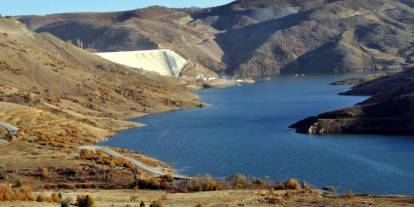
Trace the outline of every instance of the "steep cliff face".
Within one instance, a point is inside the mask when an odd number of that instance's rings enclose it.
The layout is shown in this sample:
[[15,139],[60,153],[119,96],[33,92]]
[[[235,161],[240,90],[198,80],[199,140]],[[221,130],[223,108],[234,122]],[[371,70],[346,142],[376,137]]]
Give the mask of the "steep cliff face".
[[393,75],[366,82],[355,87],[351,90],[345,93],[351,95],[372,95],[372,97],[361,103],[353,107],[321,114],[315,117],[311,117],[301,121],[291,126],[301,133],[320,134],[351,133],[386,134],[414,134],[414,69],[408,69],[407,71]]

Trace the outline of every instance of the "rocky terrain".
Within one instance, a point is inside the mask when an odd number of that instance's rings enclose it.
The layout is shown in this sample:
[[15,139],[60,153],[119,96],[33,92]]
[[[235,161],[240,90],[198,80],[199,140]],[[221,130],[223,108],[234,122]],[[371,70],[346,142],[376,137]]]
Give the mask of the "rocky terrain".
[[83,47],[92,48],[99,51],[130,50],[165,48],[172,48],[193,62],[187,69],[187,75],[212,72],[244,77],[266,76],[281,73],[345,72],[359,70],[371,71],[407,68],[414,63],[413,33],[414,29],[414,13],[412,1],[403,0],[310,0],[306,1],[288,0],[239,0],[232,3],[218,7],[203,9],[171,9],[158,7],[111,13],[78,13],[20,17],[21,21],[36,31],[49,32],[66,41],[82,42]]
[[[169,78],[115,64],[46,33],[35,33],[16,20],[4,18],[0,18],[0,120],[19,128],[17,137],[3,137],[7,132],[0,130],[0,182],[19,183],[27,183],[34,187],[43,186],[55,187],[59,186],[80,187],[104,186],[113,188],[124,187],[136,180],[138,175],[142,177],[151,176],[122,159],[117,159],[101,154],[90,156],[82,156],[78,146],[94,144],[112,135],[117,131],[141,125],[124,120],[128,118],[137,117],[152,113],[200,106],[199,98],[182,83],[174,78]],[[162,166],[160,162],[153,160],[152,164]],[[142,155],[135,155],[145,160]]]
[[373,96],[367,100],[352,107],[344,109],[321,114],[317,116],[308,118],[290,126],[299,132],[313,134],[353,133],[380,134],[414,134],[414,107],[413,102],[414,98],[413,94],[414,90],[414,69],[409,69],[403,72],[388,76],[381,77],[370,81],[365,82],[352,88],[353,89],[342,94],[345,95],[354,95]]

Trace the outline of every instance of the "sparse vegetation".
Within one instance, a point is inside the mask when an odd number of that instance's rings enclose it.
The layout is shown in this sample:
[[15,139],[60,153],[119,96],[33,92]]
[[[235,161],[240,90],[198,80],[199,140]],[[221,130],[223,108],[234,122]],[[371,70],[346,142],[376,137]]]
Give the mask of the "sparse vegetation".
[[0,201],[7,201],[14,200],[14,193],[10,185],[4,184],[0,184]]
[[181,190],[185,192],[204,191],[214,191],[223,189],[221,182],[214,180],[211,176],[207,175],[203,176],[195,177],[192,179],[187,181],[181,188]]
[[165,206],[162,200],[156,200],[158,201],[153,201],[150,205],[150,207],[164,207]]
[[276,182],[275,186],[274,184],[274,189],[277,190],[298,190],[302,189],[302,186],[298,180],[292,178],[285,182]]
[[45,179],[50,177],[50,174],[47,168],[42,168],[41,170],[41,174],[42,178],[44,178]]
[[30,201],[34,200],[34,198],[32,194],[32,189],[28,186],[23,186],[14,190],[12,188],[10,184],[0,184],[0,201],[11,201],[15,200],[26,201]]
[[289,179],[286,183],[286,185],[285,183],[287,189],[298,190],[302,189],[301,188],[301,186],[299,182],[298,181],[298,180],[291,178],[293,179]]
[[69,207],[70,205],[68,201],[64,200],[62,201],[61,202],[61,207]]
[[232,181],[233,187],[237,189],[242,189],[247,187],[248,183],[248,182],[246,178],[246,177],[240,174],[237,174],[233,176]]
[[76,206],[81,207],[95,207],[95,203],[92,197],[88,195],[84,195],[86,196],[78,196],[77,199]]
[[32,189],[28,186],[23,186],[19,188],[15,191],[15,198],[16,200],[25,201],[32,201],[34,198],[32,194]]

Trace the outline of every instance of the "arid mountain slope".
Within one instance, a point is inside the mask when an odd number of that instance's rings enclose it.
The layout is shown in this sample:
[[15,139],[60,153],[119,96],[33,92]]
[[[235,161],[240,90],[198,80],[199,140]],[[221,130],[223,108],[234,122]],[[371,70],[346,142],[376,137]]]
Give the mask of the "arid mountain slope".
[[151,49],[158,47],[167,47],[175,50],[192,60],[191,69],[198,68],[197,72],[207,68],[216,72],[240,76],[265,76],[281,73],[344,72],[358,70],[381,70],[408,67],[414,63],[414,12],[412,1],[404,0],[309,0],[305,1],[293,0],[239,0],[229,4],[213,8],[194,10],[182,10],[153,7],[131,11],[110,13],[87,13],[21,17],[20,20],[36,31],[49,32],[64,40],[82,40],[84,47],[94,48],[100,51]]
[[190,60],[191,62],[188,66],[189,71],[194,74],[201,73],[208,75],[215,75],[212,71],[207,68],[219,71],[225,67],[220,64],[222,53],[220,47],[215,43],[212,28],[196,22],[191,22],[192,20],[188,13],[185,11],[170,9],[162,7],[150,7],[148,8],[122,12],[106,13],[89,13],[67,14],[60,14],[44,16],[35,16],[21,17],[20,21],[24,22],[29,28],[39,32],[49,32],[66,41],[71,41],[75,44],[82,42],[83,48],[90,48],[101,52],[118,51],[145,50],[151,49],[166,48],[173,49]]
[[294,0],[258,0],[252,1],[240,0],[227,5],[202,11],[192,15],[219,30],[227,31],[216,36],[224,51],[224,61],[228,66],[228,71],[241,76],[269,75],[281,72],[287,73],[332,72],[360,70],[376,70],[398,68],[413,63],[413,39],[414,9],[406,1],[384,0],[343,0],[339,1],[317,0],[300,1]]
[[[175,79],[162,77],[156,75],[114,64],[84,50],[74,46],[46,33],[37,34],[33,32],[17,21],[0,18],[0,101],[29,106],[20,110],[23,114],[27,110],[27,115],[19,118],[19,112],[8,113],[7,111],[3,112],[3,117],[9,117],[2,121],[8,121],[23,129],[31,130],[27,123],[44,126],[45,133],[54,132],[53,138],[62,137],[84,138],[93,142],[117,130],[135,125],[117,119],[144,115],[149,113],[195,106],[198,104],[198,98],[182,84]],[[91,132],[89,137],[79,136],[78,132],[84,135],[82,129],[96,129],[96,137]],[[61,127],[66,126],[61,130],[53,130],[46,132],[53,126],[44,123],[56,124]],[[4,105],[3,109],[11,108]]]
[[296,128],[298,132],[314,134],[351,133],[386,134],[414,134],[414,69],[409,69],[404,72],[370,81],[356,86],[352,90],[344,93],[350,95],[373,95],[369,99],[352,107],[344,109],[321,114],[315,117],[311,117],[292,125],[292,128]]

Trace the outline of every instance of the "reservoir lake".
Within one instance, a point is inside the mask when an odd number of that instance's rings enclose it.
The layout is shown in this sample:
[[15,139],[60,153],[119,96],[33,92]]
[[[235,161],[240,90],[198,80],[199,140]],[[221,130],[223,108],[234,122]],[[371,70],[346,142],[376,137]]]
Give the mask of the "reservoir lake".
[[262,177],[277,180],[296,178],[307,182],[316,187],[335,186],[338,192],[348,192],[382,194],[414,194],[414,138],[406,136],[366,135],[337,135],[313,136],[297,133],[287,126],[307,117],[332,110],[351,106],[366,99],[368,97],[346,96],[339,96],[338,93],[348,90],[350,86],[333,86],[329,83],[357,75],[309,75],[298,77],[287,75],[276,76],[271,81],[260,81],[256,84],[220,89],[206,89],[198,92],[203,101],[212,105],[206,108],[184,110],[156,114],[132,120],[146,124],[145,127],[126,130],[121,132],[102,144],[102,145],[126,148],[157,158],[170,164],[182,174],[193,176],[207,174],[218,178],[225,177],[240,173],[250,177]]

